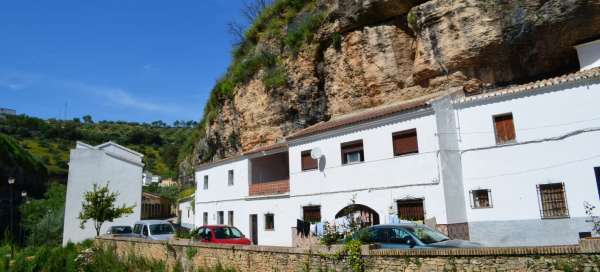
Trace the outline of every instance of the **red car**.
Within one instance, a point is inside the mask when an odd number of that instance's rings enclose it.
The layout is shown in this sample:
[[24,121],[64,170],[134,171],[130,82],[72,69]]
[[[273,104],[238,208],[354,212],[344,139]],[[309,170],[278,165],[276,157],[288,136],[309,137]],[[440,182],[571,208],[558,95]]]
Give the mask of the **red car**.
[[231,226],[221,225],[206,225],[208,226],[203,226],[194,231],[198,238],[199,237],[202,242],[212,243],[227,244],[231,244],[250,245],[251,241],[244,236],[237,228]]

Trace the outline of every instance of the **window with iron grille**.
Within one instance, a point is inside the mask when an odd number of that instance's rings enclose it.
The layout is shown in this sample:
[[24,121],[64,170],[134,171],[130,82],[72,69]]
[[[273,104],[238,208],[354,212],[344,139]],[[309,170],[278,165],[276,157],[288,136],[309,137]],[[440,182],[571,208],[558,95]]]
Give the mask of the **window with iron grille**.
[[307,206],[303,207],[303,221],[312,223],[316,223],[321,222],[321,207],[319,206]]
[[362,162],[364,161],[364,155],[363,144],[362,140],[357,140],[359,141],[355,141],[341,144],[341,148],[342,164],[348,164]]
[[470,191],[471,197],[471,208],[492,208],[491,191],[490,189],[477,189],[479,190],[474,190]]
[[516,138],[516,136],[512,112],[507,114],[498,115],[493,117],[496,140],[496,144],[503,144],[507,143],[514,142]]
[[204,178],[203,189],[206,190],[208,189],[208,180],[209,182],[208,177],[208,175],[204,175]]
[[318,168],[318,161],[312,158],[311,155],[311,151],[309,150],[305,151],[302,151],[301,154],[301,165],[302,171],[304,171],[313,170]]
[[230,226],[234,226],[234,212],[232,211],[228,211],[228,225]]
[[228,186],[233,186],[234,184],[234,171],[232,170],[228,170]]
[[406,200],[398,200],[397,203],[398,215],[399,219],[413,221],[423,221],[425,217],[424,210],[423,199],[410,199]]
[[398,156],[415,153],[418,153],[418,148],[417,133],[416,129],[411,129],[409,130],[393,133],[392,137],[393,139],[393,146],[394,156]]
[[541,218],[554,218],[567,217],[569,216],[565,193],[564,187],[564,183],[555,183],[551,184],[541,184],[537,186],[540,204],[541,214]]
[[265,230],[274,230],[274,214],[265,214]]

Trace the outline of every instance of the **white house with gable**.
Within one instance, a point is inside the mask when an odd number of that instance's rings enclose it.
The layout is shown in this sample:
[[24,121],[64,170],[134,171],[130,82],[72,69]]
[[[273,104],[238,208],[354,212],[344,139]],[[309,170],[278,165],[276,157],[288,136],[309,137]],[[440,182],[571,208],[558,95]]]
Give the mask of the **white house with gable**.
[[398,219],[420,222],[434,227],[452,237],[480,242],[489,246],[528,246],[576,244],[581,237],[591,235],[592,225],[584,211],[584,201],[600,208],[600,149],[596,148],[600,138],[600,70],[595,53],[600,51],[599,43],[594,42],[576,47],[589,53],[580,56],[586,65],[581,71],[554,78],[468,95],[459,90],[451,90],[409,101],[382,106],[337,117],[314,125],[289,136],[282,142],[218,161],[198,166],[196,173],[195,225],[226,224],[236,226],[256,244],[265,245],[291,246],[298,222],[330,222],[347,214],[359,212],[367,225],[396,223]]
[[70,151],[69,171],[67,189],[64,222],[63,245],[72,242],[76,243],[88,239],[94,238],[96,234],[92,221],[85,224],[83,229],[80,228],[80,221],[78,217],[81,210],[84,193],[93,189],[93,184],[103,185],[108,184],[110,191],[120,193],[115,204],[119,206],[124,204],[128,206],[135,205],[133,213],[125,217],[117,219],[113,222],[105,222],[100,232],[104,233],[112,225],[133,225],[135,221],[140,220],[141,208],[143,155],[113,142],[108,142],[97,146],[93,146],[77,141],[76,147]]

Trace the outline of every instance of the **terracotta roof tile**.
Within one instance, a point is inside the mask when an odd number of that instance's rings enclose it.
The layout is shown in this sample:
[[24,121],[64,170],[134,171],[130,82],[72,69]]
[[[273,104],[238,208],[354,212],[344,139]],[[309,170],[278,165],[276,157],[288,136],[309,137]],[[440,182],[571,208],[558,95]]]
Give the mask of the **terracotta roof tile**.
[[353,112],[337,117],[335,117],[325,122],[321,122],[301,130],[286,137],[286,139],[296,139],[298,138],[316,134],[338,128],[345,126],[361,123],[367,121],[384,117],[406,111],[426,107],[428,107],[428,102],[437,97],[447,93],[445,92],[441,92],[406,101],[404,101],[399,103],[384,105],[373,108]]
[[462,103],[480,100],[488,98],[531,91],[550,86],[592,78],[599,77],[600,75],[600,67],[590,69],[576,72],[552,78],[545,79],[524,84],[510,86],[498,89],[493,91],[471,96],[463,97],[454,101],[456,103]]

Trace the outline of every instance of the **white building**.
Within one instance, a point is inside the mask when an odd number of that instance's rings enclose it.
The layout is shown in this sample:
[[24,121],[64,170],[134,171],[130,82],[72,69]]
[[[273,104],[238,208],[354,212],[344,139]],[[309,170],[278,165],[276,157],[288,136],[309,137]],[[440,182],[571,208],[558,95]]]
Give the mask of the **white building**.
[[153,183],[158,184],[160,181],[161,183],[161,177],[157,175],[155,175],[148,171],[144,171],[142,175],[142,182],[143,186],[147,186],[152,184]]
[[178,206],[179,222],[182,227],[190,229],[193,229],[195,225],[195,219],[193,203],[194,199],[193,196],[191,197],[185,198],[180,200]]
[[103,185],[108,184],[110,191],[120,193],[115,204],[119,206],[124,204],[128,206],[135,205],[133,213],[125,217],[117,219],[113,222],[105,222],[100,232],[104,233],[112,225],[131,225],[140,218],[141,208],[143,155],[112,142],[108,142],[97,146],[92,146],[78,141],[75,147],[70,153],[69,171],[66,200],[64,222],[63,245],[70,241],[76,243],[96,236],[92,221],[85,224],[84,229],[80,229],[80,221],[78,217],[81,210],[84,193],[92,190],[94,184]]
[[[372,224],[390,223],[391,215],[432,225],[453,237],[473,240],[492,246],[553,245],[578,243],[579,235],[591,231],[592,225],[587,220],[583,205],[584,201],[600,207],[600,149],[594,148],[600,140],[600,68],[587,65],[582,71],[564,76],[465,97],[462,93],[454,90],[402,103],[384,106],[345,115],[314,125],[287,137],[285,142],[262,148],[220,161],[198,166],[196,174],[196,224],[228,224],[236,226],[260,245],[292,246],[292,231],[297,219],[331,221],[349,211],[361,210]],[[598,42],[577,47],[590,51],[589,46],[595,46],[598,53]],[[321,154],[318,160],[311,159],[311,152]],[[581,63],[600,63],[587,59]]]
[[13,116],[17,114],[16,111],[16,110],[5,108],[0,108],[0,119],[5,118],[7,116]]

